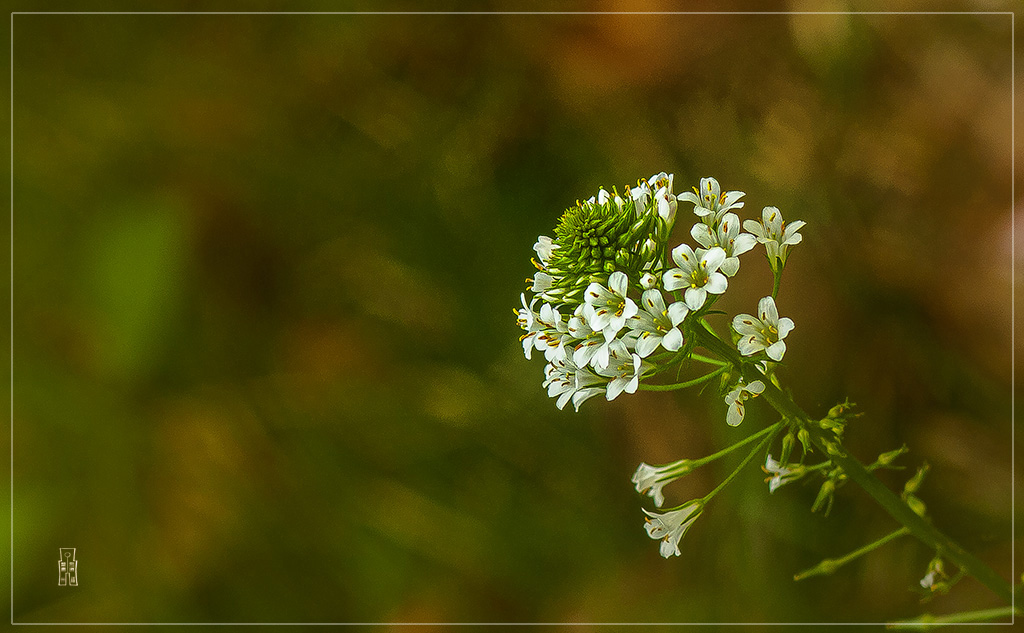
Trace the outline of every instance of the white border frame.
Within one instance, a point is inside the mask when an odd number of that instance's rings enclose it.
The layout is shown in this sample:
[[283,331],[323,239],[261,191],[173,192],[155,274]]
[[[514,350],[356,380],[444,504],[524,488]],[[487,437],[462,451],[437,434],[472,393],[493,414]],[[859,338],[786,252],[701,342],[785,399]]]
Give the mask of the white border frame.
[[[645,622],[641,623],[611,622],[277,622],[14,622],[14,15],[1010,15],[1010,172],[1010,287],[1010,385],[1010,503],[1010,558],[1011,578],[1016,579],[1016,445],[1016,269],[1016,119],[1016,11],[1011,11],[10,11],[10,335],[10,624],[22,626],[557,626],[874,626],[886,626],[885,622]],[[1010,622],[952,623],[939,626],[1014,626],[1017,616],[1011,612]],[[1010,607],[1016,608],[1016,592]]]

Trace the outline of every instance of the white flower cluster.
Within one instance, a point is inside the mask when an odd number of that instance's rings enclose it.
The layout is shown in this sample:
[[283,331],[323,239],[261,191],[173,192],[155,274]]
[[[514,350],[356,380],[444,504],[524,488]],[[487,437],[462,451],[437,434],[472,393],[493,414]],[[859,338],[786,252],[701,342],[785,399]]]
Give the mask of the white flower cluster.
[[[646,360],[660,349],[676,353],[685,346],[685,319],[707,307],[710,296],[723,294],[740,267],[739,257],[760,242],[765,244],[767,254],[784,258],[790,245],[799,242],[801,221],[785,227],[777,208],[764,208],[763,225],[749,220],[745,226],[751,233],[740,232],[741,221],[733,211],[743,207],[743,191],[723,191],[715,178],[703,178],[694,190],[677,196],[673,190],[673,175],[662,172],[621,193],[600,189],[596,195],[566,211],[556,229],[556,237],[540,236],[535,245],[537,273],[528,282],[533,298],[521,295],[522,308],[516,311],[525,356],[529,359],[534,351],[543,352],[548,363],[543,384],[560,409],[571,401],[578,412],[581,403],[601,393],[610,401],[624,393],[635,393],[642,379],[657,365]],[[785,350],[783,339],[792,327],[791,319],[779,319],[772,300],[769,308],[762,299],[759,319],[740,314],[733,325],[742,336],[739,351],[748,356],[763,350],[777,362]],[[698,220],[689,232],[700,247],[680,244],[667,253],[667,241],[676,217],[679,199],[691,203]],[[726,400],[730,407],[729,424],[738,424],[743,418],[743,400],[757,393],[753,385],[732,390]]]

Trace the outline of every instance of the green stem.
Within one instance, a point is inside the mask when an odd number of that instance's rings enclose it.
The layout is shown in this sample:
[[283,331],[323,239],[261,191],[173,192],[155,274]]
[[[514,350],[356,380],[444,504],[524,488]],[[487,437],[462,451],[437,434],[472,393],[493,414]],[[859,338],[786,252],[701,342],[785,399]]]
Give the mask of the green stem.
[[708,357],[695,353],[691,353],[690,358],[694,360],[708,364],[711,364],[719,366],[727,365],[728,367],[729,363]]
[[771,441],[774,436],[774,432],[781,428],[782,422],[779,422],[761,432],[767,431],[766,436],[755,448],[751,450],[748,454],[726,479],[724,480],[702,499],[702,502],[706,504],[708,502],[731,482],[738,474],[754,457],[758,453]]
[[1021,610],[1013,607],[1000,607],[995,608],[958,613],[941,616],[934,616],[930,614],[924,614],[912,620],[897,621],[887,624],[887,628],[894,629],[905,629],[926,630],[940,625],[951,624],[982,622],[1004,617],[1010,617],[1022,614]]
[[794,576],[794,580],[798,581],[808,577],[820,575],[826,575],[834,573],[837,569],[861,556],[866,554],[878,548],[899,537],[909,534],[911,532],[905,527],[901,527],[893,532],[846,555],[835,559],[824,559],[818,565],[798,573]]
[[773,276],[773,287],[771,295],[774,301],[777,297],[779,291],[781,279],[781,268],[777,268],[773,266],[772,268]]
[[762,395],[785,418],[804,423],[814,444],[832,459],[833,463],[842,468],[844,473],[867,493],[894,519],[909,530],[912,535],[930,548],[939,552],[968,574],[973,576],[1009,604],[1013,602],[1012,587],[992,569],[914,512],[909,507],[899,496],[887,488],[855,458],[845,453],[828,453],[824,444],[824,433],[809,415],[751,364],[744,367],[737,351],[719,339],[702,323],[695,333],[702,346],[727,360],[743,372],[744,377],[748,382],[760,378],[767,385]]
[[736,443],[713,454],[705,457],[698,460],[694,460],[694,464],[699,465],[703,465],[719,458],[741,447],[776,431],[781,428],[783,422],[778,422],[773,425],[762,430]]
[[697,385],[708,381],[729,369],[729,365],[725,365],[708,374],[692,380],[680,383],[661,385],[640,383],[639,388],[643,390],[654,391],[671,391],[685,388]]

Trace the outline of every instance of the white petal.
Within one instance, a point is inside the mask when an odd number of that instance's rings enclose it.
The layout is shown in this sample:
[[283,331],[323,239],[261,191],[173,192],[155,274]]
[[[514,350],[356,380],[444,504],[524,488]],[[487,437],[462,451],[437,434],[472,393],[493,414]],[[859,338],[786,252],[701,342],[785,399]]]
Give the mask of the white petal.
[[667,315],[673,326],[677,326],[684,320],[690,309],[682,302],[676,302],[667,308]]
[[645,358],[655,351],[662,342],[662,337],[645,332],[637,339],[635,347],[636,353],[640,356]]
[[705,248],[710,248],[718,244],[713,230],[707,225],[701,222],[692,225],[691,234],[692,238]]
[[752,355],[764,349],[765,345],[755,335],[751,335],[747,336],[741,336],[737,342],[737,348],[741,355],[746,356]]
[[754,335],[758,335],[763,327],[755,317],[747,314],[740,314],[733,318],[732,325],[734,330],[738,333],[745,336]]
[[740,265],[739,257],[730,257],[725,260],[720,268],[721,272],[725,274],[728,277],[733,277],[738,272]]
[[714,272],[709,275],[707,284],[705,286],[706,291],[712,294],[721,294],[725,292],[728,286],[728,281],[726,276],[719,272]]
[[614,400],[617,396],[621,394],[626,387],[629,381],[624,377],[619,376],[610,381],[607,387],[606,399],[610,401]]
[[794,322],[789,317],[784,317],[780,319],[777,327],[778,331],[778,336],[780,340],[786,337],[788,334],[795,326]]
[[755,394],[759,394],[763,392],[765,388],[765,386],[763,382],[759,380],[755,380],[750,383],[744,387],[744,390],[750,393]]
[[677,195],[677,200],[689,202],[695,205],[700,205],[700,201],[695,193],[691,191],[687,191]]
[[743,221],[743,228],[753,234],[757,241],[761,241],[766,238],[764,228],[761,223],[754,220],[748,220]]
[[632,299],[626,298],[625,303],[622,314],[622,319],[628,319],[634,317],[638,312],[638,307]]
[[572,397],[574,408],[578,413],[581,404],[592,397],[602,393],[605,389],[597,388],[587,388],[576,392]]
[[709,273],[717,270],[725,260],[727,256],[724,250],[719,247],[713,247],[706,252],[701,259],[701,264]]
[[751,250],[757,242],[756,238],[752,235],[748,233],[742,233],[733,238],[732,249],[733,256],[738,256]]
[[684,342],[684,337],[678,328],[673,328],[662,338],[661,343],[662,347],[668,351],[678,351],[682,346]]
[[784,341],[778,341],[767,348],[766,352],[769,357],[777,362],[782,360],[786,350],[786,345]]
[[686,289],[684,296],[685,303],[690,309],[695,311],[700,309],[705,302],[707,295],[707,291],[703,288],[693,288],[691,287]]
[[687,274],[693,271],[697,263],[697,259],[692,249],[686,244],[681,244],[671,251],[672,258],[681,269]]
[[609,289],[618,295],[624,297],[627,291],[628,279],[626,274],[620,271],[616,271],[611,274],[609,278]]
[[777,324],[779,319],[775,301],[770,295],[759,300],[758,311],[759,317],[764,323],[772,325]]
[[737,400],[729,406],[727,417],[727,424],[730,426],[737,426],[742,422],[744,415],[744,408],[742,403]]
[[666,310],[665,303],[661,292],[655,289],[644,291],[641,300],[645,310],[655,315],[659,315]]
[[663,283],[666,291],[673,291],[682,288],[687,285],[685,280],[688,279],[688,275],[682,270],[678,268],[674,268],[665,272],[663,276]]

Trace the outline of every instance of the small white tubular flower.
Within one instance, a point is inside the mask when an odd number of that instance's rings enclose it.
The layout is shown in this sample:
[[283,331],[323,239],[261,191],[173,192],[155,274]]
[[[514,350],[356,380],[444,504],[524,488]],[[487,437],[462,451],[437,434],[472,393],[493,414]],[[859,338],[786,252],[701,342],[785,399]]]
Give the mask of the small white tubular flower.
[[948,577],[944,570],[944,566],[941,558],[936,557],[930,561],[926,575],[920,581],[921,587],[930,591],[933,591],[939,588],[941,582]]
[[636,337],[635,351],[642,358],[646,358],[660,346],[669,351],[678,351],[684,343],[684,337],[679,327],[690,309],[682,302],[676,302],[666,308],[661,291],[654,289],[644,291],[641,300],[641,308],[629,323],[631,333]]
[[636,217],[641,217],[645,215],[652,200],[652,192],[648,181],[641,180],[636,187],[627,189],[627,194],[633,199],[635,206]]
[[726,260],[726,253],[721,247],[714,247],[698,255],[687,244],[681,244],[671,251],[672,257],[678,267],[666,271],[663,276],[664,288],[669,291],[685,288],[684,299],[690,310],[698,310],[704,305],[708,293],[721,294],[726,291],[728,284],[727,278],[717,270]]
[[656,506],[660,508],[664,502],[664,498],[662,490],[664,486],[689,473],[691,469],[691,461],[686,459],[660,466],[652,466],[642,462],[633,475],[632,480],[638,493],[648,495],[653,499]]
[[755,397],[764,391],[765,387],[764,383],[758,379],[748,384],[741,382],[725,396],[725,401],[729,408],[727,416],[727,422],[729,426],[738,426],[743,420],[745,413],[745,407],[744,402],[751,397]]
[[675,219],[677,208],[677,198],[673,191],[673,185],[674,175],[662,172],[651,177],[648,181],[652,185],[655,190],[653,197],[656,209],[659,216],[666,224],[670,228],[673,224]]
[[558,248],[558,244],[553,242],[552,238],[543,235],[538,237],[538,240],[533,247],[541,263],[546,266],[551,256],[552,251]]
[[550,362],[545,369],[546,378],[542,385],[547,388],[549,397],[557,398],[556,405],[559,409],[563,409],[566,403],[571,399],[575,409],[578,413],[580,405],[588,399],[605,391],[602,387],[593,387],[605,381],[585,368],[577,367],[569,357]]
[[660,551],[661,556],[665,558],[682,555],[677,544],[702,512],[704,504],[699,500],[693,500],[676,509],[660,513],[643,510],[647,517],[645,527],[649,537],[656,540],[661,540]]
[[607,386],[606,399],[611,402],[623,392],[633,394],[638,390],[640,377],[653,365],[642,360],[638,354],[629,352],[623,340],[617,339],[611,342],[609,346],[609,361],[605,368],[597,367],[597,373],[610,379]]
[[721,271],[730,278],[738,272],[740,263],[738,256],[751,250],[756,243],[756,239],[753,235],[746,233],[740,233],[740,224],[738,216],[733,213],[726,213],[716,228],[703,223],[695,223],[691,230],[691,236],[702,246],[706,249],[721,247],[725,252],[727,257],[721,266]]
[[658,282],[658,277],[653,274],[649,272],[641,274],[640,283],[641,287],[645,290],[648,290],[656,287]]
[[[550,361],[566,357],[565,344],[570,338],[567,323],[562,318],[557,308],[545,303],[537,317],[537,323],[543,327],[534,333],[534,345],[537,350],[544,352],[546,359]],[[529,353],[526,358],[530,358]]]
[[547,273],[539,271],[533,276],[532,283],[529,289],[536,294],[541,294],[552,287],[553,277]]
[[632,300],[627,297],[628,279],[625,273],[617,271],[610,275],[607,288],[596,282],[590,284],[586,290],[585,297],[584,315],[587,319],[590,327],[596,331],[603,331],[607,340],[613,339],[624,326],[627,320],[634,316],[639,309]]
[[744,203],[739,201],[746,193],[738,191],[730,191],[722,194],[718,180],[709,177],[700,179],[700,187],[692,192],[686,192],[679,195],[677,199],[694,203],[694,213],[703,218],[708,225],[716,225],[723,214],[733,209],[744,207]]
[[786,468],[779,462],[775,460],[768,453],[765,464],[762,468],[765,473],[770,476],[764,480],[769,486],[769,492],[772,493],[780,487],[803,476],[803,472],[793,470]]
[[769,358],[777,362],[782,360],[786,350],[786,345],[783,340],[794,327],[794,323],[789,317],[779,318],[775,302],[771,295],[760,299],[758,306],[758,317],[745,314],[736,315],[732,323],[733,327],[740,336],[737,347],[742,356],[749,356],[763,350],[767,353]]
[[744,228],[755,236],[758,242],[764,244],[769,258],[774,263],[777,258],[784,265],[788,256],[788,249],[802,241],[802,236],[797,232],[807,223],[799,220],[787,224],[783,219],[781,212],[775,207],[764,207],[762,214],[762,221],[746,220],[743,224]]
[[592,329],[583,315],[583,307],[579,306],[573,317],[569,320],[568,329],[569,336],[579,341],[575,346],[573,353],[573,362],[580,367],[584,367],[590,364],[597,368],[607,367],[609,359],[609,346],[611,342],[604,336],[601,330],[596,331]]

